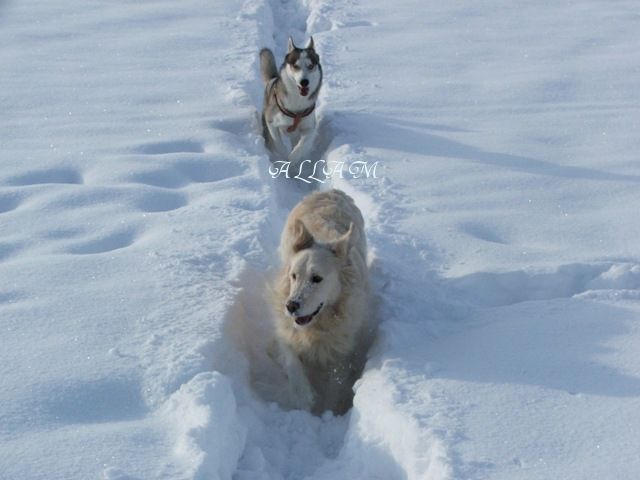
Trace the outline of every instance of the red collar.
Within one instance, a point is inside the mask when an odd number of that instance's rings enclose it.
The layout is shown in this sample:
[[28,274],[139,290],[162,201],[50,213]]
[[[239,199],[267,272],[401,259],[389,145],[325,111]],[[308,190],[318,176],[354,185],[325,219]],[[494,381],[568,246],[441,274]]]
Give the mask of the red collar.
[[309,115],[314,111],[315,107],[315,103],[310,107],[306,109],[301,112],[293,112],[283,107],[279,101],[277,95],[274,95],[276,104],[281,112],[285,115],[289,117],[294,119],[293,124],[287,128],[287,132],[291,133],[296,130],[301,120],[305,117]]

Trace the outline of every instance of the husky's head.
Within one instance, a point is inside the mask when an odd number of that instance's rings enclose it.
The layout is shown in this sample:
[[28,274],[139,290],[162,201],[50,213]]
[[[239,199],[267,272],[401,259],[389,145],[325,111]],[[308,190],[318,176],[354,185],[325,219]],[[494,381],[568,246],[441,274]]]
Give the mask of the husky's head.
[[335,241],[328,243],[321,243],[317,242],[302,221],[298,220],[295,225],[295,232],[293,246],[293,253],[286,272],[288,287],[288,294],[284,307],[286,315],[292,318],[296,327],[305,327],[311,324],[318,315],[326,308],[336,303],[340,297],[342,288],[341,272],[347,262],[353,228],[353,223],[347,232]]
[[292,85],[287,85],[296,88],[300,95],[306,97],[311,92],[315,92],[319,86],[322,78],[322,75],[319,57],[314,48],[314,44],[313,37],[310,37],[309,41],[304,49],[296,47],[291,37],[289,37],[288,44],[288,51],[285,57],[284,65],[286,76]]

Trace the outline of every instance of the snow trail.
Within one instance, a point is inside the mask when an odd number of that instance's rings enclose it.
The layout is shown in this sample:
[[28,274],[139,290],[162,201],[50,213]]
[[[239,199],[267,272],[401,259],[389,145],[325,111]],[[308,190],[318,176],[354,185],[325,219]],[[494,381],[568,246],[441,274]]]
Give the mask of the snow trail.
[[[248,427],[247,440],[234,477],[238,479],[290,479],[307,478],[328,460],[336,457],[341,448],[349,418],[334,418],[331,414],[319,419],[304,411],[284,411],[273,403],[254,398],[253,393],[244,391],[245,402],[241,409],[243,420]],[[281,372],[274,370],[272,361],[265,354],[272,308],[265,298],[265,285],[279,266],[277,251],[281,231],[290,209],[319,185],[281,177],[272,179],[268,172],[269,164],[266,155],[259,167],[263,182],[269,186],[268,220],[262,224],[259,238],[264,256],[262,262],[246,264],[240,281],[241,291],[232,310],[228,333],[249,360],[249,375],[256,390],[262,392],[262,396],[275,400],[285,384]],[[292,36],[298,45],[307,40],[306,22],[310,11],[302,1],[272,1],[261,4],[249,1],[244,7],[253,12],[259,12],[264,23],[259,36],[264,42],[255,49],[266,46],[273,50],[278,62],[284,57],[288,36]],[[327,145],[329,133],[322,119],[322,107],[320,102],[315,113],[319,116],[319,134],[312,158],[321,158]],[[256,87],[249,90],[249,94],[255,101],[259,113],[263,92],[256,63]]]
[[[314,478],[319,479],[346,476],[350,478],[413,478],[448,479],[451,472],[442,436],[431,428],[432,419],[427,415],[402,405],[410,396],[390,378],[403,378],[403,383],[420,385],[424,375],[411,367],[386,358],[386,346],[396,334],[430,336],[438,322],[416,323],[411,307],[404,314],[396,308],[396,302],[411,306],[414,296],[405,283],[391,273],[400,261],[415,265],[419,288],[429,288],[436,292],[442,290],[432,275],[425,276],[421,267],[424,257],[414,258],[417,239],[393,234],[394,224],[402,210],[400,198],[388,181],[377,179],[362,184],[345,178],[330,178],[323,184],[307,184],[298,180],[268,177],[266,164],[260,166],[263,181],[271,187],[267,221],[262,223],[259,240],[265,256],[261,262],[245,264],[239,283],[240,291],[227,321],[228,334],[249,360],[250,376],[264,396],[269,397],[269,387],[276,392],[284,380],[266,366],[270,362],[264,353],[269,306],[264,297],[264,286],[278,265],[279,259],[275,255],[282,226],[291,208],[313,189],[341,188],[354,197],[365,216],[372,253],[372,277],[380,307],[383,334],[359,384],[352,411],[340,419],[329,415],[319,418],[302,411],[287,412],[254,398],[244,385],[236,387],[242,419],[247,427],[247,438],[235,478]],[[246,10],[263,15],[262,45],[273,49],[278,61],[284,57],[288,35],[301,45],[313,33],[326,71],[332,72],[330,52],[333,47],[328,38],[333,25],[354,24],[326,16],[335,10],[331,2],[318,1],[312,2],[272,0],[264,7],[253,2],[245,4]],[[361,153],[358,138],[351,138],[346,134],[335,136],[334,123],[348,133],[349,126],[329,113],[325,101],[331,94],[331,86],[340,82],[325,76],[325,84],[318,103],[319,131],[316,148],[312,158],[346,162],[371,160]],[[442,318],[451,315],[449,304],[432,294],[423,306],[425,316]],[[248,92],[258,106],[262,100],[261,85]],[[412,395],[428,395],[418,387]],[[419,255],[429,250],[425,245]],[[397,323],[404,316],[409,320]],[[326,43],[328,52],[322,55]]]

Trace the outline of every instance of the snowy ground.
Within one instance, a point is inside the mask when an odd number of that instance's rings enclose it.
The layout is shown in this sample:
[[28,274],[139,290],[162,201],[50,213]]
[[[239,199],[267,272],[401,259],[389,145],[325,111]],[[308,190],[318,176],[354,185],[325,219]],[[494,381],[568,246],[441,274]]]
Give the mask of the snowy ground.
[[[640,168],[638,163],[640,110],[640,16],[635,2],[544,3],[296,0],[0,2],[0,239],[0,375],[0,478],[13,479],[414,479],[634,479],[640,476]],[[316,157],[345,162],[379,162],[376,179],[335,178],[319,188],[338,187],[353,195],[366,216],[381,330],[349,415],[339,419],[283,410],[257,396],[248,379],[259,374],[260,347],[268,315],[261,288],[278,261],[273,253],[287,212],[309,189],[302,182],[271,178],[257,120],[262,91],[257,68],[257,49],[268,45],[281,57],[288,33],[300,43],[313,33],[327,79],[320,100],[321,134]]]

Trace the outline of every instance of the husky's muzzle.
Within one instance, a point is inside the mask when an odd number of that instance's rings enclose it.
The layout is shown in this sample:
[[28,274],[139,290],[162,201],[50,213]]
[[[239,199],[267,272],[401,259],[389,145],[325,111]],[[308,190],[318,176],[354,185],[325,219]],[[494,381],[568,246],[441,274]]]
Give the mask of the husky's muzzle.
[[299,85],[298,86],[299,92],[301,96],[307,96],[309,92],[309,80],[305,78],[301,80]]

